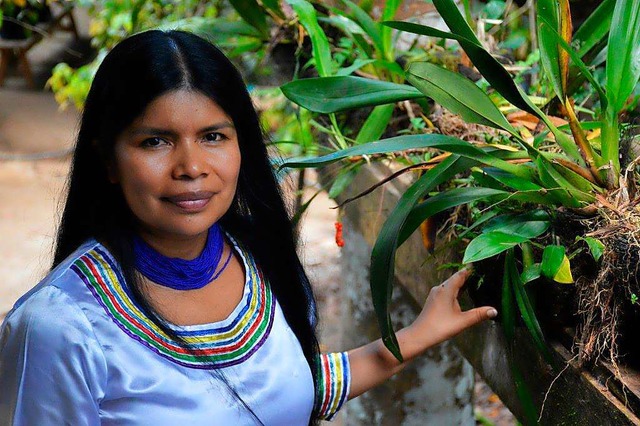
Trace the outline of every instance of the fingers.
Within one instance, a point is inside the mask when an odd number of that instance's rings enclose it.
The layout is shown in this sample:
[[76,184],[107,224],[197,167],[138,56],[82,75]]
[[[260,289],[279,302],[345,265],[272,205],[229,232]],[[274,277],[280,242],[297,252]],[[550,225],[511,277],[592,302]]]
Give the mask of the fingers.
[[448,288],[453,291],[456,297],[457,297],[459,290],[463,287],[466,280],[471,273],[471,269],[469,267],[465,267],[453,275],[440,285],[444,288]]
[[494,318],[499,314],[496,309],[492,307],[487,306],[471,309],[462,313],[467,327],[470,327],[483,321]]

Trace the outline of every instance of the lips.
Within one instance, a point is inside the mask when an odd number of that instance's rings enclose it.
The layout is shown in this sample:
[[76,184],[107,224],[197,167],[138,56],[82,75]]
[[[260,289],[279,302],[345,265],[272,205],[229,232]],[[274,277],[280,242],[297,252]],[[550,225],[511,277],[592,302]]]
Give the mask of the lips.
[[165,197],[163,197],[163,200],[168,201],[182,210],[189,212],[196,212],[201,210],[208,204],[214,193],[209,191],[194,191],[192,192],[187,192]]

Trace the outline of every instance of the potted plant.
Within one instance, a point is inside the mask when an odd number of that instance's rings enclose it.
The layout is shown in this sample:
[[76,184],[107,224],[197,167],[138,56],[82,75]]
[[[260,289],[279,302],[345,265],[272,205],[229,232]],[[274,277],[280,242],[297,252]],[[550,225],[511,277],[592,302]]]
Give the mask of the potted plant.
[[[312,111],[332,114],[346,110],[428,98],[471,123],[477,123],[497,129],[502,135],[479,145],[441,134],[399,136],[361,144],[353,144],[320,157],[289,160],[287,167],[316,167],[363,157],[374,158],[410,150],[430,148],[439,150],[443,155],[408,167],[405,171],[421,169],[425,172],[405,192],[381,229],[371,256],[371,291],[383,339],[388,348],[401,360],[389,316],[396,249],[424,222],[438,213],[460,205],[480,205],[482,213],[475,216],[466,233],[470,240],[465,251],[463,263],[499,260],[504,267],[494,269],[490,280],[499,283],[498,299],[505,335],[512,340],[518,321],[525,326],[542,354],[549,351],[535,308],[534,292],[545,280],[574,287],[580,316],[575,341],[582,362],[589,363],[602,359],[617,363],[617,349],[622,341],[620,323],[638,318],[639,277],[636,270],[640,249],[635,238],[640,233],[637,161],[634,148],[633,128],[624,120],[637,103],[634,91],[640,77],[640,0],[605,0],[574,34],[567,1],[538,0],[536,14],[537,36],[540,43],[540,63],[551,89],[542,106],[525,93],[502,64],[485,48],[452,0],[433,0],[435,6],[451,32],[407,22],[385,22],[388,27],[417,34],[456,41],[491,88],[491,96],[467,78],[431,63],[412,63],[404,73],[409,85],[368,78],[336,76],[294,81],[282,87],[287,98]],[[573,97],[580,87],[589,87],[596,99],[591,110],[595,119],[581,118]],[[525,132],[506,117],[494,100],[500,100],[537,124],[533,132]],[[429,197],[441,184],[452,181],[463,172],[466,178]],[[548,111],[554,111],[565,118],[566,124],[560,127]],[[594,76],[596,70],[604,75],[604,83]]]

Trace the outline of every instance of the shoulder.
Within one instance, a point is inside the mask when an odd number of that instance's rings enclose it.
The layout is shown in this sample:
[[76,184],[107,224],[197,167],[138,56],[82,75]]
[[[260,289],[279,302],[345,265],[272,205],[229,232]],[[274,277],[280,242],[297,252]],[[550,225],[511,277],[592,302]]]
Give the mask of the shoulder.
[[[106,250],[101,244],[94,240],[89,240],[83,244],[52,270],[35,286],[16,301],[13,308],[7,316],[11,316],[14,312],[22,309],[23,305],[27,305],[25,309],[29,309],[28,305],[36,305],[44,298],[48,296],[54,298],[50,302],[66,304],[72,299],[78,299],[83,292],[84,283],[83,285],[82,272],[79,266],[86,257],[96,250]],[[57,293],[57,297],[51,296]]]
[[89,300],[90,292],[77,269],[78,261],[92,251],[102,246],[95,241],[88,241],[48,274],[42,281],[19,299],[5,319],[2,328],[3,340],[0,344],[4,344],[9,335],[19,340],[24,339],[32,340],[40,345],[55,347],[78,339],[82,336],[86,340],[87,336],[93,338],[92,327],[87,315],[84,301]]

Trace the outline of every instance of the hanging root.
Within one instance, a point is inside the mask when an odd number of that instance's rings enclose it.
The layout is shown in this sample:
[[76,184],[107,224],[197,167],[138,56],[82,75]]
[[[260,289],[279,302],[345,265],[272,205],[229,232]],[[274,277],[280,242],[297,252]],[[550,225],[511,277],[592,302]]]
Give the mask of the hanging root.
[[576,336],[576,343],[582,363],[590,364],[600,360],[609,361],[616,369],[620,354],[619,347],[621,328],[630,309],[639,309],[634,297],[640,296],[639,274],[640,262],[640,212],[635,205],[626,204],[622,209],[609,210],[607,214],[600,217],[591,224],[593,231],[586,235],[599,239],[606,246],[601,259],[600,269],[595,279],[577,281],[580,324]]

